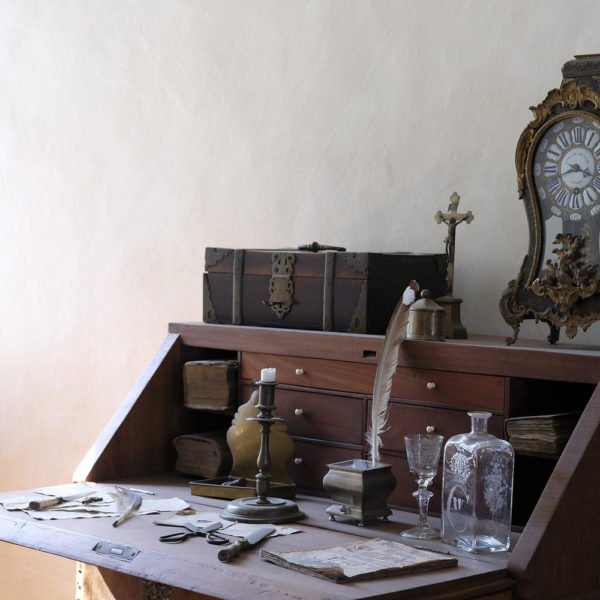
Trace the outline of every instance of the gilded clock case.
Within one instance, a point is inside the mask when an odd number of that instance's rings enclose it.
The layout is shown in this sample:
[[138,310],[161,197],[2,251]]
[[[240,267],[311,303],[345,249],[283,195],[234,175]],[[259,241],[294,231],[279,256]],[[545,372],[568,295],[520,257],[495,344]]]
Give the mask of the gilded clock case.
[[[585,231],[585,218],[579,231],[564,232],[553,241],[555,257],[547,262],[543,250],[547,234],[533,175],[533,161],[538,144],[550,127],[564,119],[580,115],[600,123],[600,56],[573,60],[563,67],[563,81],[560,89],[551,90],[543,102],[531,108],[535,116],[522,133],[517,145],[515,158],[519,196],[524,202],[529,228],[529,248],[516,279],[510,281],[500,300],[500,312],[508,324],[512,326],[514,334],[506,340],[510,344],[516,342],[521,322],[528,319],[545,322],[550,326],[549,343],[558,341],[560,328],[564,327],[568,337],[573,338],[579,329],[586,330],[591,324],[600,319],[600,297],[598,290],[599,261],[597,252],[589,252],[590,238]],[[600,219],[600,215],[594,216],[588,215],[587,219]],[[597,245],[599,240],[592,240]]]

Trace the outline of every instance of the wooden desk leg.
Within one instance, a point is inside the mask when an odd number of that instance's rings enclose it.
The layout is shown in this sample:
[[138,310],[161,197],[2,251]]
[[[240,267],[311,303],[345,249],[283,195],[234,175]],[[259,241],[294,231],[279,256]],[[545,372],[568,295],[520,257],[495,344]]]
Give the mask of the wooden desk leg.
[[218,600],[212,596],[208,596],[136,577],[122,573],[77,562],[77,589],[76,600]]

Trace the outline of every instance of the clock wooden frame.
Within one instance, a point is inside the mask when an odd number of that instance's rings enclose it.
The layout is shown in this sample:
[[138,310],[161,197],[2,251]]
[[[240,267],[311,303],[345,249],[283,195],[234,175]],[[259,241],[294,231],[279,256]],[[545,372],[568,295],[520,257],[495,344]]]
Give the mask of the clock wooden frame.
[[[594,56],[592,60],[586,58],[569,62],[563,68],[564,79],[560,88],[550,91],[544,101],[531,108],[534,116],[519,138],[515,156],[519,197],[524,202],[529,228],[529,248],[516,279],[509,282],[500,299],[500,313],[513,330],[513,336],[506,339],[509,345],[516,341],[521,323],[527,319],[545,322],[550,326],[549,343],[558,341],[560,328],[564,326],[567,337],[573,338],[580,329],[585,330],[596,321],[600,320],[600,296],[598,289],[599,259],[590,260],[586,254],[587,234],[559,233],[553,241],[556,260],[547,260],[541,270],[542,250],[547,234],[540,208],[540,198],[534,181],[533,162],[538,144],[549,128],[562,120],[580,116],[600,124],[600,56]],[[600,214],[588,218],[600,221]],[[572,73],[579,76],[567,77],[570,68]]]

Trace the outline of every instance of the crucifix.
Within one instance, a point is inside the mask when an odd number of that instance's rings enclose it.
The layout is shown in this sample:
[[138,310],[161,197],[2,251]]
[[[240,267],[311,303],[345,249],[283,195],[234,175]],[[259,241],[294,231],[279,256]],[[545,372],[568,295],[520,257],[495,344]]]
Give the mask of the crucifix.
[[438,211],[435,215],[435,219],[438,224],[445,223],[448,228],[448,234],[445,241],[447,264],[446,291],[444,296],[436,300],[445,311],[444,328],[444,336],[448,338],[457,338],[462,339],[467,338],[466,330],[460,321],[460,304],[462,300],[453,296],[454,261],[456,228],[462,222],[470,223],[475,217],[469,209],[466,213],[458,213],[458,207],[461,198],[455,191],[451,196],[447,212]]

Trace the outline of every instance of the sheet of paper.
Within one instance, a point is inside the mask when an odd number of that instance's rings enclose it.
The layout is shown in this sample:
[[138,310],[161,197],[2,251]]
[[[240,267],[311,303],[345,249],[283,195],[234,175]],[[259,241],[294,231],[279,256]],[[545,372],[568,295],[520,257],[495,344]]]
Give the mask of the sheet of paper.
[[114,511],[114,505],[110,510],[94,510],[90,508],[66,510],[52,509],[46,509],[42,511],[34,511],[26,510],[25,512],[36,520],[46,521],[51,520],[60,520],[86,518],[115,517],[119,515],[119,513]]
[[[235,537],[246,538],[251,533],[266,526],[263,524],[253,524],[233,522],[229,522],[230,524],[223,528],[223,532],[227,535],[230,535]],[[273,537],[279,535],[288,535],[300,532],[300,530],[285,526],[277,525],[270,525],[275,527],[275,532],[267,537]]]
[[37,493],[49,496],[68,496],[80,493],[88,492],[96,495],[97,487],[84,482],[77,482],[79,483],[67,484],[38,488],[34,491]]
[[15,497],[8,499],[0,501],[0,502],[6,509],[11,511],[16,510],[23,510],[28,508],[29,502],[33,499],[30,495],[26,497]]
[[[233,537],[246,537],[249,533],[265,526],[264,524],[246,524],[225,520],[221,518],[219,512],[213,511],[207,511],[188,515],[174,515],[167,518],[154,521],[155,525],[162,525],[183,527],[185,523],[191,523],[197,527],[201,527],[213,522],[220,521],[223,526],[217,531]],[[274,525],[275,531],[270,537],[281,535],[287,535],[301,531],[290,527]]]
[[154,521],[155,525],[163,525],[168,526],[183,527],[185,523],[191,523],[197,527],[202,527],[217,521],[224,523],[220,517],[218,512],[213,511],[204,512],[187,514],[176,514],[165,518],[161,518]]
[[[121,514],[113,497],[110,493],[111,486],[102,485],[98,486],[89,485],[85,483],[77,483],[77,484],[46,487],[37,489],[35,494],[25,497],[16,497],[4,500],[0,502],[7,510],[21,510],[38,520],[55,520],[82,518],[115,517]],[[192,510],[189,504],[180,498],[159,498],[143,495],[142,504],[136,514],[155,514],[163,512],[179,513]],[[29,503],[33,500],[46,496],[58,496],[62,497],[89,491],[90,496],[97,496],[100,500],[87,504],[81,503],[86,497],[68,502],[64,502],[52,508],[37,511],[29,509]]]

